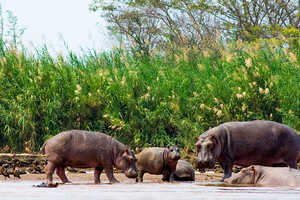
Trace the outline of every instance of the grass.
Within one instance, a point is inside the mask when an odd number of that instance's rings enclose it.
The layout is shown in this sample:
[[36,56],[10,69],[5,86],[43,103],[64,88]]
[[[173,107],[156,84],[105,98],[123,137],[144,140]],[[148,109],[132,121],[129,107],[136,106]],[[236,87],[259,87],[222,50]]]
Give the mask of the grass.
[[179,49],[173,53],[143,55],[139,52],[116,49],[109,52],[98,53],[94,51],[85,52],[84,56],[79,56],[71,52],[66,56],[58,55],[54,57],[50,55],[46,47],[39,49],[35,55],[31,55],[24,50],[6,48],[3,42],[0,46],[0,146],[8,145],[12,151],[22,151],[27,148],[37,151],[42,144],[44,140],[64,130],[79,129],[104,132],[117,138],[124,143],[132,147],[139,146],[162,146],[170,144],[176,144],[182,147],[194,148],[194,137],[199,135],[206,130],[226,121],[245,121],[259,119],[272,120],[286,124],[299,131],[300,125],[300,54],[299,40],[290,49],[271,41],[264,41],[259,43],[251,44],[237,42],[219,49],[218,53],[210,51],[199,51],[195,49]]

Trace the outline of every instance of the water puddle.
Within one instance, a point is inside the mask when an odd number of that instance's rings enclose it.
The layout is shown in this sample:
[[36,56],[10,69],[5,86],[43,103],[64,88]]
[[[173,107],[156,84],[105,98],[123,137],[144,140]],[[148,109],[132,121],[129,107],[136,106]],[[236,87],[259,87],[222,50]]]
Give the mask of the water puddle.
[[217,182],[194,182],[156,183],[147,182],[145,183],[125,182],[117,184],[110,184],[104,180],[102,184],[95,184],[89,181],[81,181],[74,183],[64,184],[60,185],[56,188],[35,188],[31,186],[42,183],[36,180],[34,181],[25,180],[27,181],[0,181],[0,200],[7,200],[68,200],[96,199],[107,200],[117,199],[128,200],[145,200],[152,199],[175,200],[179,199],[188,200],[202,199],[209,200],[239,200],[243,199],[256,200],[299,200],[300,196],[300,188],[276,187],[257,187],[242,185],[235,187],[230,186]]

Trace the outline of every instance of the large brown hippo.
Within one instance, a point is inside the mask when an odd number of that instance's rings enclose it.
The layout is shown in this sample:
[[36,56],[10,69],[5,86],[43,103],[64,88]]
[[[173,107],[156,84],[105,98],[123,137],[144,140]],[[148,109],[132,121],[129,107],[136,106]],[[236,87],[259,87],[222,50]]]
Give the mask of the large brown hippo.
[[197,157],[195,160],[196,167],[200,169],[207,168],[213,168],[217,160],[224,170],[224,176],[222,180],[231,176],[233,163],[245,167],[255,164],[269,166],[279,164],[283,164],[296,169],[297,167],[296,159],[300,149],[300,139],[294,130],[287,126],[276,122],[271,121],[255,120],[257,121],[243,122],[227,122],[211,129],[205,132],[198,138],[196,143]]
[[178,160],[176,167],[176,170],[174,176],[174,180],[177,181],[195,181],[195,172],[192,165],[188,162],[184,160]]
[[255,184],[261,186],[292,186],[290,187],[300,186],[300,171],[287,167],[269,167],[257,165],[251,165],[250,167],[244,168],[237,174],[231,177],[224,180],[225,183],[232,184]]
[[137,160],[136,165],[138,171],[138,175],[137,182],[143,182],[143,177],[144,173],[149,172],[147,173],[159,175],[161,174],[165,177],[165,181],[170,181],[170,182],[174,181],[174,175],[176,168],[177,162],[180,158],[180,154],[179,149],[177,146],[168,146],[167,148],[155,147],[146,148],[136,155]]
[[130,178],[136,178],[137,176],[136,165],[135,167],[136,160],[135,156],[126,146],[110,136],[97,132],[91,132],[79,130],[68,131],[62,132],[46,141],[42,148],[42,152],[46,155],[47,163],[45,168],[47,179],[47,185],[52,185],[52,177],[55,170],[57,174],[64,183],[69,182],[65,174],[65,167],[68,166],[80,168],[95,168],[94,175],[94,179],[95,183],[100,183],[100,175],[104,168],[104,170],[108,178],[111,183],[118,182],[113,175],[113,165],[117,168],[125,171],[125,175]]

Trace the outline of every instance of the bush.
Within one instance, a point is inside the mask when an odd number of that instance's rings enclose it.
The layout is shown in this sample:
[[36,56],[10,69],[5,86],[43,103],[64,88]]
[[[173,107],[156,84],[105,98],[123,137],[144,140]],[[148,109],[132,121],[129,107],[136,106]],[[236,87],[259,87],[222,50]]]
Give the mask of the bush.
[[116,49],[110,52],[98,53],[93,51],[87,52],[81,57],[70,52],[68,56],[51,57],[46,48],[38,50],[36,55],[30,55],[24,50],[7,49],[3,43],[0,47],[0,140],[1,146],[9,145],[13,151],[23,151],[25,147],[38,150],[46,138],[68,129],[80,129],[103,132],[113,136],[132,147],[137,146],[163,146],[169,144],[177,144],[181,147],[194,148],[194,137],[199,135],[207,129],[227,121],[245,121],[257,119],[274,120],[288,125],[298,130],[300,129],[300,68],[299,45],[294,45],[288,48],[277,41],[272,40],[249,44],[239,42],[220,48],[218,54],[209,50],[199,52],[197,49],[180,49],[171,54],[164,54],[154,53],[146,56],[138,52]]

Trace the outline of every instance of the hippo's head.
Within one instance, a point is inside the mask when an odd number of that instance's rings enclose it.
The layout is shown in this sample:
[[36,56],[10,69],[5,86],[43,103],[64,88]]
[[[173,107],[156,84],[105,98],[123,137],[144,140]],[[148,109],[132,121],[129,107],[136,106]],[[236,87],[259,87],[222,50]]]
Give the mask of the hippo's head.
[[220,155],[221,151],[221,147],[220,143],[216,137],[217,136],[212,135],[208,135],[210,136],[196,138],[197,142],[196,141],[196,146],[197,156],[195,160],[196,167],[200,169],[208,168],[212,168],[215,166],[216,158]]
[[224,183],[231,184],[256,184],[258,180],[257,180],[259,176],[258,175],[257,168],[256,170],[254,165],[247,167],[248,168],[243,168],[239,173],[231,177],[224,180]]
[[179,160],[181,158],[179,150],[180,149],[176,146],[168,146],[167,148],[169,152],[168,156],[170,160],[175,161]]
[[121,156],[120,156],[116,159],[116,163],[115,164],[118,169],[124,170],[125,174],[128,178],[136,178],[138,174],[137,173],[136,166],[136,162],[137,160],[134,154],[131,150],[127,149],[126,149]]

